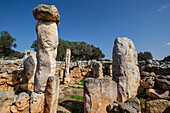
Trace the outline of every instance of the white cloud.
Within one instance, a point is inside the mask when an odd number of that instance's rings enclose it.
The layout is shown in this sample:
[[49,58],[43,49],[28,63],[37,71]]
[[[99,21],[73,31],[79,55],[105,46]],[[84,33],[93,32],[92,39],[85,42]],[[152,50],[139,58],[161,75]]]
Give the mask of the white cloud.
[[169,6],[165,4],[161,6],[158,10],[160,12],[161,12],[169,7]]
[[167,43],[165,44],[169,46],[170,46],[170,42],[169,42]]

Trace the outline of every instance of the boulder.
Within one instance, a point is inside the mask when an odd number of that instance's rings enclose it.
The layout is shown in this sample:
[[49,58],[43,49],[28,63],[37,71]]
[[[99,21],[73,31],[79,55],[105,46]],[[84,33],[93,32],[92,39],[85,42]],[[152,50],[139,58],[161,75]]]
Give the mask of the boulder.
[[65,66],[65,72],[64,79],[64,83],[70,83],[70,63],[71,55],[71,51],[72,50],[68,49],[66,51]]
[[20,93],[16,98],[16,102],[15,103],[17,107],[18,111],[27,112],[29,111],[29,94],[28,94],[24,92]]
[[103,78],[103,71],[102,67],[103,67],[101,62],[97,61],[92,61],[92,77],[97,78]]
[[38,21],[42,21],[40,20],[47,21],[53,21],[57,23],[58,26],[60,21],[60,16],[58,11],[56,7],[53,5],[49,6],[51,5],[47,5],[41,4],[34,8],[34,10],[32,11],[34,18]]
[[109,104],[116,100],[117,96],[117,84],[115,82],[108,78],[101,78],[103,79],[97,78],[86,78],[84,81],[84,112],[87,113],[107,113],[106,108]]
[[140,82],[140,83],[142,87],[148,89],[149,88],[153,88],[155,85],[155,80],[154,82],[155,78],[153,77],[147,77],[143,78]]
[[57,111],[58,102],[59,94],[59,85],[60,81],[58,77],[54,76],[50,76],[48,79],[46,88],[45,93],[45,112],[48,113],[56,113]]
[[11,110],[10,106],[12,105],[15,95],[15,92],[13,91],[0,91],[0,113],[11,113],[10,108]]
[[121,103],[115,102],[114,103],[109,105],[107,108],[108,113],[140,113],[141,109],[140,106],[140,102],[138,98],[136,97],[132,97],[134,98],[128,99],[125,103]]
[[146,94],[150,97],[157,99],[161,98],[166,99],[170,99],[170,91],[168,91],[170,90],[166,91],[159,89],[146,89]]
[[140,86],[140,75],[138,65],[137,53],[135,49],[135,47],[132,41],[129,39],[125,37],[121,38],[116,38],[113,49],[113,54],[112,59],[113,57],[112,64],[112,75],[113,73],[112,79],[117,83],[118,89],[118,96],[117,100],[120,102],[124,102],[130,98],[134,97],[136,96],[138,91],[138,87]]
[[146,104],[146,108],[147,112],[152,113],[163,113],[170,105],[170,101],[169,100],[161,99],[151,100],[147,99]]
[[170,90],[170,75],[157,75],[156,78],[156,80],[155,80],[158,88],[165,90]]
[[44,93],[39,94],[34,92],[32,92],[30,100],[30,113],[44,113],[44,108],[45,98]]

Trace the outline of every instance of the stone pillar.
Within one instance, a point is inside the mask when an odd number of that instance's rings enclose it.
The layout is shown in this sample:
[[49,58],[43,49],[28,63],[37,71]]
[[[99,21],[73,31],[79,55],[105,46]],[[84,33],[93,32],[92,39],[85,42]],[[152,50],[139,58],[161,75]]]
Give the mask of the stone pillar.
[[64,83],[69,83],[70,81],[70,72],[69,74],[70,63],[71,51],[72,50],[68,49],[66,51],[65,66],[65,72]]
[[97,78],[103,78],[103,66],[101,62],[97,61],[92,61],[92,77]]
[[113,49],[113,54],[112,59],[113,57],[112,64],[112,75],[113,73],[112,79],[117,83],[118,89],[118,98],[117,98],[119,102],[123,102],[132,97],[135,97],[137,94],[138,88],[140,84],[140,75],[138,66],[137,53],[135,49],[135,47],[133,43],[130,39],[124,37],[122,38],[116,38]]
[[58,77],[56,76],[50,76],[48,79],[45,92],[45,113],[57,113],[58,100],[59,94],[59,85],[60,81]]
[[43,4],[39,5],[33,10],[33,15],[36,20],[38,20],[38,22],[36,26],[37,38],[37,68],[35,76],[34,89],[34,91],[38,93],[46,91],[45,90],[45,89],[48,77],[54,75],[56,70],[56,61],[55,59],[57,54],[58,38],[58,34],[57,25],[58,25],[60,20],[60,16],[57,9],[54,5],[51,6],[47,5],[41,5]]

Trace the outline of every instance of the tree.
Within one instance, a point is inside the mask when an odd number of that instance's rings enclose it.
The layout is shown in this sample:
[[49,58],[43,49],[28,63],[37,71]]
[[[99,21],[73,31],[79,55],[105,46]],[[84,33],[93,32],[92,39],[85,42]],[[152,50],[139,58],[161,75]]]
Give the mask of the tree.
[[166,56],[168,57],[164,57],[163,61],[166,62],[170,62],[170,55]]
[[13,43],[17,40],[11,36],[7,31],[3,31],[1,32],[0,43],[0,56],[1,58],[4,57],[2,58],[9,57],[10,53],[11,55],[12,49],[10,48],[14,47],[14,48],[18,45],[15,43]]
[[143,53],[143,52],[138,53],[138,59],[139,61],[144,60],[152,60],[153,58],[152,54],[150,54],[152,53],[147,51]]
[[0,41],[0,58],[9,59],[18,58],[22,58],[24,55],[24,53],[20,53],[19,51],[12,50],[12,47],[16,48],[17,46],[16,42],[15,44],[14,42],[17,40],[11,36],[7,31],[3,31],[1,32]]
[[[96,48],[95,46],[88,44],[87,43],[82,41],[83,42],[76,42],[78,41],[74,42],[67,41],[60,39],[59,38],[59,43],[57,51],[57,55],[56,60],[60,61],[64,61],[65,59],[66,49],[71,49],[71,60],[75,61],[78,60],[91,60],[93,59],[100,60],[100,59],[105,57],[105,56],[100,49],[101,48]],[[34,48],[35,51],[37,48],[37,41],[35,40],[32,45],[31,48]]]

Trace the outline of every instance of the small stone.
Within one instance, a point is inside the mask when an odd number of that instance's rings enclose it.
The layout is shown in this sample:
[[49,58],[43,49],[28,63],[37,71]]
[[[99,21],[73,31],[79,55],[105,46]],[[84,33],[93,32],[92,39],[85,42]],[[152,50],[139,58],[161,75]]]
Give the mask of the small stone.
[[18,113],[17,107],[14,105],[12,105],[11,108],[11,112],[14,113]]
[[170,94],[170,91],[168,91],[170,90],[166,91],[159,89],[146,89],[146,94],[150,97],[157,99],[161,98],[166,99],[170,99],[170,95],[169,97]]
[[29,107],[29,95],[27,93],[23,92],[22,93],[21,92],[17,98],[16,103],[16,105],[18,110],[20,110],[20,111],[25,109]]

